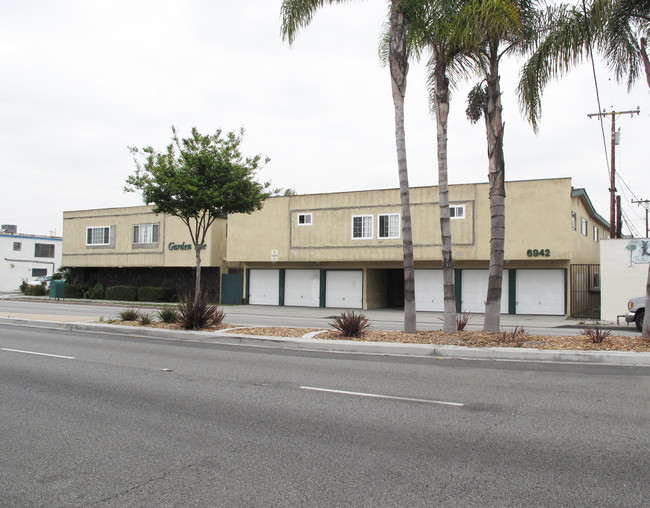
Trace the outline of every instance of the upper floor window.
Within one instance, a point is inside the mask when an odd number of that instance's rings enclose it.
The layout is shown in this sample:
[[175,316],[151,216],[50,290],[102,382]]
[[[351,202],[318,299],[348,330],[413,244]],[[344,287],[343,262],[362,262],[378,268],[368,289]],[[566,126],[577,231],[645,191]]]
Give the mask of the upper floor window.
[[86,245],[110,245],[110,226],[102,226],[100,227],[88,227],[86,230]]
[[453,219],[461,219],[465,218],[465,205],[450,205],[449,208],[450,214],[450,218]]
[[133,244],[153,244],[158,243],[159,239],[159,224],[143,224],[139,225],[133,225]]
[[588,236],[588,224],[587,219],[581,217],[581,234],[585,236]]
[[393,214],[382,214],[378,215],[378,238],[388,239],[393,238],[400,238],[400,216],[397,212]]
[[35,257],[54,258],[54,251],[55,247],[54,244],[47,244],[35,243]]
[[595,242],[598,242],[599,240],[599,231],[597,226],[594,226],[593,229],[593,238]]
[[577,230],[577,216],[576,212],[571,212],[571,226],[573,230]]
[[21,251],[22,249],[22,243],[20,242],[13,242],[13,251]]
[[301,213],[299,214],[298,215],[298,225],[312,225],[312,213]]
[[362,215],[360,216],[352,216],[352,239],[369,239],[373,238],[373,215]]

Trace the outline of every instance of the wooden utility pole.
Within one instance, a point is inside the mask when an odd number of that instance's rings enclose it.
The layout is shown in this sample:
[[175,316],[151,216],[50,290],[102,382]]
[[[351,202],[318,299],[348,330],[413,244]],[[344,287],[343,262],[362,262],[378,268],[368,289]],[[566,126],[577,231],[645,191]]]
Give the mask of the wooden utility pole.
[[604,111],[600,113],[588,114],[588,118],[596,117],[611,116],[611,156],[610,179],[610,238],[615,238],[619,237],[617,234],[616,208],[615,163],[615,148],[616,142],[615,119],[617,115],[626,114],[634,115],[640,113],[640,109],[638,106],[636,110],[620,111],[612,111],[610,112]]
[[640,206],[640,205],[644,205],[646,218],[646,238],[650,238],[649,217],[649,208],[650,200],[645,199],[647,200],[631,200],[631,203],[635,203]]

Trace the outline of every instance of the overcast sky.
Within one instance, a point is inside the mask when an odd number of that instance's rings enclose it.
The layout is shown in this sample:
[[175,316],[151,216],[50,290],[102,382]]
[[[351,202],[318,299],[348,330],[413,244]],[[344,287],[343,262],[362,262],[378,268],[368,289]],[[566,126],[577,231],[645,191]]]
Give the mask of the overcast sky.
[[[388,1],[373,0],[323,8],[290,46],[280,38],[280,0],[56,0],[23,0],[3,3],[0,19],[0,132],[0,224],[16,224],[20,233],[62,235],[62,211],[140,205],[140,195],[123,193],[124,181],[135,169],[128,146],[164,148],[170,141],[172,124],[185,136],[194,125],[204,134],[221,128],[227,131],[245,127],[244,152],[269,156],[271,161],[259,175],[276,187],[291,188],[300,194],[398,187],[394,137],[394,119],[388,70],[380,66],[377,49]],[[503,64],[502,77],[507,181],[571,176],[575,187],[585,187],[600,215],[609,219],[608,169],[600,123],[586,115],[598,111],[593,78],[588,64],[548,88],[544,97],[541,129],[537,136],[521,117],[515,94],[518,61]],[[641,115],[619,117],[621,141],[616,153],[623,202],[650,198],[650,100],[647,87],[640,81],[630,94],[598,65],[597,74],[602,107],[609,111],[641,108]],[[411,63],[406,100],[406,129],[410,186],[437,185],[435,126],[428,109],[423,63]],[[472,82],[463,84],[452,97],[449,131],[449,178],[451,183],[487,182],[485,127],[482,121],[472,126],[465,117],[465,97]],[[645,231],[645,210],[627,203],[624,210],[640,233]],[[604,126],[608,151],[610,122],[607,117]]]

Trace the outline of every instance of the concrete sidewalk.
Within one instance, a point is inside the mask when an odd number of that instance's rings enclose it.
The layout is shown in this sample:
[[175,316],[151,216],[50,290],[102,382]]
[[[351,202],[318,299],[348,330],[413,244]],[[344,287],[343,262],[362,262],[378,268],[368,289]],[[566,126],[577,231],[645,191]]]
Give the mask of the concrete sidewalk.
[[356,354],[390,356],[425,357],[440,359],[466,359],[492,361],[497,361],[581,363],[585,364],[650,367],[650,353],[604,351],[539,350],[532,348],[476,348],[419,344],[383,343],[341,340],[325,340],[309,335],[298,338],[285,338],[243,334],[231,333],[227,329],[213,332],[183,331],[144,327],[82,322],[78,320],[70,321],[51,319],[33,316],[25,317],[0,317],[0,323],[11,325],[30,326],[42,329],[60,329],[99,333],[126,335],[137,339],[141,338],[235,346],[284,349],[349,354]]

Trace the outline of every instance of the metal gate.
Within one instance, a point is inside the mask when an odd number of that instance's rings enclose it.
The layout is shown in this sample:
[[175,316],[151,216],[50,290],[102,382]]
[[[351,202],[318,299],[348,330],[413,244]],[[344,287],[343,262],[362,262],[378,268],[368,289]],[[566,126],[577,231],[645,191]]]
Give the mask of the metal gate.
[[571,280],[571,305],[570,316],[576,318],[585,318],[600,319],[601,302],[600,283],[600,265],[596,264],[577,264],[570,266]]

